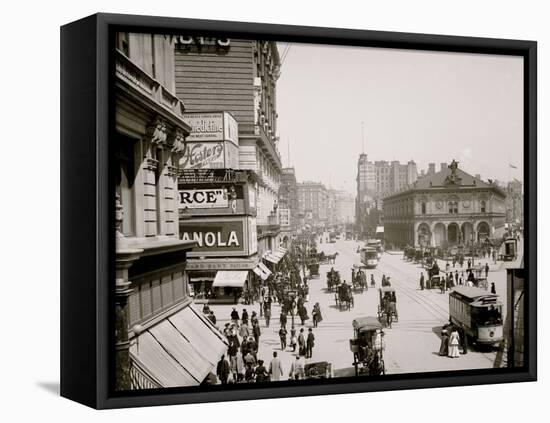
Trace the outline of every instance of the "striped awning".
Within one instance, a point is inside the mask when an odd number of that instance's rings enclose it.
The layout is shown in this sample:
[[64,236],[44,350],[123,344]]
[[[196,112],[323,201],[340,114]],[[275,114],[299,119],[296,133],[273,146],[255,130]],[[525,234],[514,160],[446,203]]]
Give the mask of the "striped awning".
[[268,276],[272,274],[271,270],[264,264],[261,261],[260,263],[259,261],[258,266],[263,272],[264,273]]
[[248,276],[248,271],[233,271],[220,270],[216,274],[212,287],[231,287],[242,288],[244,285]]
[[222,334],[210,322],[190,305],[181,310],[140,334],[129,350],[133,356],[137,357],[154,379],[163,387],[197,386],[215,369],[221,357],[227,350],[227,345]]
[[270,253],[266,253],[263,258],[268,261],[272,263],[276,264],[280,261],[281,257],[278,257]]

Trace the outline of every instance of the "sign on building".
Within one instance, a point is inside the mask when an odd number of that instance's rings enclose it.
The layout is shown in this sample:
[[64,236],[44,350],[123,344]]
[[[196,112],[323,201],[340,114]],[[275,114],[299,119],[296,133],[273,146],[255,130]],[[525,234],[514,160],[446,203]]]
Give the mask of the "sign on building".
[[180,236],[183,241],[193,241],[197,242],[197,246],[189,253],[189,257],[225,257],[248,256],[257,252],[257,242],[256,219],[250,216],[230,217],[207,217],[180,221]]
[[184,169],[217,169],[222,168],[239,169],[239,161],[238,124],[231,114],[224,112],[219,112],[207,113],[197,112],[195,113],[184,113],[184,121],[191,126],[191,130],[190,134],[186,139],[185,149],[180,164]]
[[228,199],[227,191],[224,187],[219,189],[195,189],[179,190],[179,208],[182,209],[186,208],[191,209],[227,208],[229,204]]

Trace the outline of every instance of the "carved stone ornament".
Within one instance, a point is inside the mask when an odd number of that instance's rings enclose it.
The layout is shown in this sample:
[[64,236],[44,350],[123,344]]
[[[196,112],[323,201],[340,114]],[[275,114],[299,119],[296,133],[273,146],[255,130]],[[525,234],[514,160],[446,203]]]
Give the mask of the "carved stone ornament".
[[182,130],[178,128],[176,128],[176,129],[173,133],[170,138],[170,142],[169,143],[171,147],[171,152],[177,154],[183,154],[185,150],[185,136]]
[[157,145],[162,147],[166,144],[167,140],[167,130],[166,123],[161,117],[157,116],[153,123],[147,127],[147,133],[148,139],[152,144]]

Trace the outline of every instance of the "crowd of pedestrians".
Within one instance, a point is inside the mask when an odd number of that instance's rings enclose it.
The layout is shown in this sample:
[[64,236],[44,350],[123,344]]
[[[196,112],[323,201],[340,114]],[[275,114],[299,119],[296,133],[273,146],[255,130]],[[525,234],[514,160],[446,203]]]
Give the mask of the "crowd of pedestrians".
[[[305,371],[306,359],[312,358],[315,346],[315,336],[311,327],[305,327],[306,323],[309,318],[305,304],[306,300],[305,295],[299,295],[294,302],[268,293],[273,292],[268,289],[261,292],[266,295],[259,301],[260,315],[254,310],[244,308],[239,312],[235,306],[231,309],[229,321],[225,324],[222,330],[228,344],[227,354],[221,358],[216,368],[216,375],[219,383],[223,384],[238,383],[262,383],[272,381],[279,381],[285,375],[282,363],[277,351],[272,351],[272,356],[268,362],[258,356],[258,352],[262,334],[262,329],[259,316],[263,316],[263,322],[268,329],[272,323],[272,305],[274,301],[278,301],[282,311],[279,316],[279,329],[274,329],[278,334],[280,342],[280,350],[292,353],[296,356],[287,372],[288,378],[293,380],[305,378]],[[323,319],[320,305],[316,302],[311,311],[313,327],[316,328]],[[203,308],[203,313],[215,326],[217,321],[213,311],[206,304]],[[296,323],[289,325],[289,319]]]

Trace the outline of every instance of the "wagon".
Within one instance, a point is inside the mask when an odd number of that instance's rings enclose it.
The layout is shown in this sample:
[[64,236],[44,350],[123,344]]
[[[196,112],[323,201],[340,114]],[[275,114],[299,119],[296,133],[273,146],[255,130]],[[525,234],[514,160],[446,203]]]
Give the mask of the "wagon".
[[351,288],[347,283],[339,285],[335,294],[335,299],[336,305],[340,310],[343,308],[347,310],[351,310],[354,305],[354,301],[353,294]]
[[353,364],[356,376],[363,375],[380,375],[386,372],[383,356],[385,345],[383,338],[384,334],[382,326],[376,317],[372,316],[362,316],[353,320],[352,324],[354,332],[354,337],[350,341],[350,349],[353,354]]

